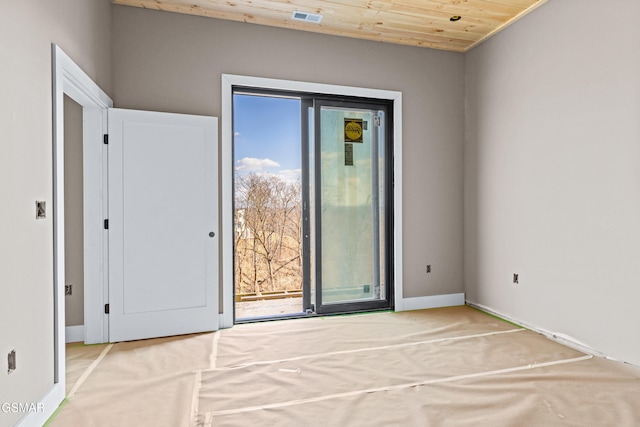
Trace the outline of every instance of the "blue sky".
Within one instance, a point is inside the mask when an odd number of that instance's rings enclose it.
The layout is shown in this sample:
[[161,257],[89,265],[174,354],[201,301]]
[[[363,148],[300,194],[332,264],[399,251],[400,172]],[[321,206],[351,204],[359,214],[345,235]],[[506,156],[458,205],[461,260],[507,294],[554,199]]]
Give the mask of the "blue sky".
[[266,173],[278,175],[284,179],[293,181],[299,179],[301,166],[300,119],[300,100],[294,99],[235,94],[234,102],[234,168],[241,175],[252,173]]

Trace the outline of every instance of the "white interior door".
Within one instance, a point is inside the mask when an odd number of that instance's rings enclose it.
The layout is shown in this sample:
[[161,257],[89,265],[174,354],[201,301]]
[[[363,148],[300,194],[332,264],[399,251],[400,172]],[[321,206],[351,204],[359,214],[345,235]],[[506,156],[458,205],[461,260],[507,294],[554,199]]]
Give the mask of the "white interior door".
[[109,341],[114,342],[216,330],[218,326],[218,289],[217,118],[119,109],[109,109],[108,169],[109,303]]

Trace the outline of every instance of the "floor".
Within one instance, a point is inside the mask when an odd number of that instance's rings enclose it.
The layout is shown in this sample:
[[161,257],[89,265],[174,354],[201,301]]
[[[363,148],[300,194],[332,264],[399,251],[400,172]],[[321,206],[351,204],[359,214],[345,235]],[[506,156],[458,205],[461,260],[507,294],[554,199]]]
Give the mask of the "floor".
[[213,333],[95,346],[70,345],[67,349],[68,399],[50,426],[72,426],[332,426],[640,426],[640,368],[587,355],[467,306],[396,313],[390,312],[245,324]]
[[264,300],[241,302],[236,302],[236,319],[251,318],[269,316],[278,316],[296,313],[301,313],[303,305],[302,298],[281,298],[283,299]]

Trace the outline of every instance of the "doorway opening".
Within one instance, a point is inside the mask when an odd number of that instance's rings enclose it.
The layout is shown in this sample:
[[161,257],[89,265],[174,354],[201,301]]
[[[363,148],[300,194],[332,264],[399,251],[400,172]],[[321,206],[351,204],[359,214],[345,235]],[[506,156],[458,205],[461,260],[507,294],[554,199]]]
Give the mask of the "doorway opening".
[[64,94],[64,189],[65,193],[64,204],[65,216],[64,220],[65,242],[65,288],[65,322],[66,342],[84,342],[84,259],[83,176],[83,107],[68,96]]
[[387,100],[278,91],[234,86],[232,90],[233,132],[234,309],[236,322],[337,313],[357,312],[392,308],[393,196],[391,181],[393,158],[392,120],[394,104]]
[[301,102],[300,98],[237,92],[233,95],[234,139],[234,278],[236,319],[245,319],[299,314],[303,312],[302,233],[301,156],[300,125]]

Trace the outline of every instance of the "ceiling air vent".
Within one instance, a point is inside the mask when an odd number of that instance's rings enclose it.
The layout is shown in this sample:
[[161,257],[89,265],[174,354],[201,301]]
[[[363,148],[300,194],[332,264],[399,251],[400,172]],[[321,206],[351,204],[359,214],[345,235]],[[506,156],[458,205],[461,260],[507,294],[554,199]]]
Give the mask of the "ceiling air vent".
[[298,11],[294,11],[292,15],[292,19],[295,20],[303,21],[307,22],[318,23],[323,19],[322,15],[303,12]]

